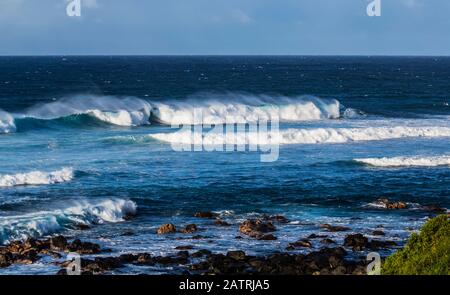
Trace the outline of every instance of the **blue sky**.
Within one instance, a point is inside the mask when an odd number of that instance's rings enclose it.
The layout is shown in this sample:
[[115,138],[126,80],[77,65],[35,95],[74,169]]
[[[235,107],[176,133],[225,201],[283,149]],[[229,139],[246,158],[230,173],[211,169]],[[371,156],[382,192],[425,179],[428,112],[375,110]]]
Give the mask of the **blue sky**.
[[66,16],[67,0],[0,0],[0,55],[99,54],[175,54],[245,54],[342,55],[450,55],[450,0],[382,0],[382,17],[368,17],[365,10],[370,0],[82,0],[82,16],[73,18]]

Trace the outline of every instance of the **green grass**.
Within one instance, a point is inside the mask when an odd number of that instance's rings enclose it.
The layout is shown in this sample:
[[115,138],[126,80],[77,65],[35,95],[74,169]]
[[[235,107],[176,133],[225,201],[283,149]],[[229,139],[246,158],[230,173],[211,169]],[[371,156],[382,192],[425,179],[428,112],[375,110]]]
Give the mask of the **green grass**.
[[403,249],[397,252],[386,259],[382,267],[382,275],[450,275],[450,218],[446,215],[441,215],[428,221],[422,228],[419,234],[413,234]]

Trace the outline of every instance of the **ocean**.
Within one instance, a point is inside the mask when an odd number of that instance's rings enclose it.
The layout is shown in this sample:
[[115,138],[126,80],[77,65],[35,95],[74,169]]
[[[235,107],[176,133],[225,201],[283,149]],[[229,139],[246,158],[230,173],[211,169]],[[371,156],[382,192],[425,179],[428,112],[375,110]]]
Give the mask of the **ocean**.
[[[372,238],[375,229],[383,228],[385,234],[382,238],[403,245],[411,234],[420,228],[430,215],[425,206],[450,207],[450,57],[333,57],[285,56],[133,56],[95,57],[56,56],[52,57],[0,57],[0,244],[31,237],[42,238],[58,234],[98,243],[113,251],[104,255],[145,251],[157,255],[175,252],[175,246],[189,245],[218,252],[240,249],[251,255],[262,255],[284,250],[288,244],[308,235],[324,233],[319,224],[341,225]],[[262,162],[259,151],[175,151],[172,144],[191,141],[191,132],[179,132],[170,122],[189,126],[205,124],[222,125],[230,117],[237,123],[252,123],[259,117],[269,116],[275,112],[279,115],[279,133],[274,139],[279,149],[276,161]],[[260,241],[247,237],[239,238],[239,222],[264,215],[284,215],[290,222],[277,228],[277,241]],[[16,265],[0,269],[0,274],[54,274],[60,268],[45,258],[34,265]],[[197,224],[202,240],[186,234],[156,235],[157,227],[170,222],[179,227],[193,223]],[[142,269],[137,266],[119,270],[119,273],[168,273],[177,271],[163,266]],[[194,218],[194,212],[213,211],[232,226],[220,227],[213,220]],[[376,201],[381,198],[406,202],[407,210],[385,210]],[[339,244],[348,232],[326,232],[328,236]],[[193,116],[194,109],[200,109],[204,115],[200,121]],[[313,249],[294,250],[301,253],[320,248],[320,244],[313,244]],[[392,248],[380,251],[386,256],[396,249]],[[88,226],[88,230],[80,230],[80,224]]]

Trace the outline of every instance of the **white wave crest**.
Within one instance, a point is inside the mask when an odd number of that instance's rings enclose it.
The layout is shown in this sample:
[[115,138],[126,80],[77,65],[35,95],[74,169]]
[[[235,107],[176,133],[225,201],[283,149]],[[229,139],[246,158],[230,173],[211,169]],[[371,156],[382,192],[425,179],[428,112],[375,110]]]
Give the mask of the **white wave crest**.
[[260,121],[270,121],[275,118],[281,121],[306,121],[326,119],[336,119],[340,117],[340,103],[336,100],[324,100],[313,97],[298,97],[294,98],[284,97],[254,96],[239,94],[230,94],[226,95],[209,95],[215,98],[192,98],[185,101],[153,103],[152,115],[158,121],[165,124],[174,125],[188,124],[192,125],[205,124],[248,123]]
[[52,184],[66,182],[72,180],[74,176],[74,172],[72,168],[64,168],[57,171],[50,172],[34,171],[26,173],[21,173],[10,175],[0,175],[0,187],[9,187],[29,185],[39,185]]
[[183,129],[179,131],[171,133],[164,133],[150,134],[148,136],[157,140],[177,144],[187,145],[192,144],[215,145],[231,144],[244,145],[269,145],[278,144],[282,145],[293,144],[311,144],[334,143],[341,143],[365,141],[372,141],[394,139],[416,137],[450,137],[450,128],[446,127],[410,127],[398,126],[396,127],[381,127],[359,128],[323,128],[301,129],[290,129],[264,133],[258,132],[237,132],[228,134],[221,132],[212,132],[202,133]]
[[378,167],[429,167],[446,166],[450,166],[450,155],[444,155],[446,156],[424,157],[394,157],[390,158],[386,157],[380,158],[370,158],[354,159],[354,161],[365,164]]
[[70,228],[77,224],[83,224],[87,225],[100,224],[107,222],[115,223],[124,221],[127,216],[136,214],[137,206],[132,200],[116,199],[108,199],[96,203],[84,202],[79,202],[68,208],[49,211],[42,211],[21,215],[0,217],[0,244],[4,244],[14,240],[23,240],[29,237],[40,237],[53,234]]
[[0,134],[8,133],[12,133],[16,131],[16,127],[15,125],[14,118],[8,113],[0,109]]
[[143,100],[136,98],[123,98],[109,97],[87,96],[74,96],[76,97],[65,98],[55,102],[49,103],[34,107],[28,110],[23,116],[32,118],[49,120],[75,115],[86,114],[96,118],[107,123],[122,126],[136,126],[149,124],[150,112],[151,108],[150,104]]

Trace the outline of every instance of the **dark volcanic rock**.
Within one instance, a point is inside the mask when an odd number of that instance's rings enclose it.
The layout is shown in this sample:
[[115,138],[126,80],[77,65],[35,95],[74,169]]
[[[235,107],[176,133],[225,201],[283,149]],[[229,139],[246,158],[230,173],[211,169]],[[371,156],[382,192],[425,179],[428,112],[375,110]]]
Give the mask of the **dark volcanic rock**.
[[380,236],[384,236],[385,235],[384,231],[378,230],[376,230],[372,232],[373,235]]
[[277,237],[272,234],[262,234],[264,235],[259,235],[256,237],[258,240],[262,240],[267,241],[277,240]]
[[100,246],[97,244],[89,242],[83,242],[78,239],[76,239],[66,247],[71,252],[76,252],[80,254],[96,254],[101,252]]
[[324,238],[326,239],[322,239],[320,242],[320,243],[325,244],[335,244],[336,242],[328,238]]
[[289,243],[288,247],[285,249],[290,250],[292,250],[298,248],[311,248],[312,246],[311,242],[307,239],[302,239],[293,243]]
[[68,245],[67,240],[65,237],[61,236],[56,236],[50,239],[50,244],[51,248],[55,250],[64,251]]
[[363,236],[362,234],[350,234],[352,235],[347,235],[344,240],[344,246],[350,247],[355,251],[360,251],[367,247],[369,245],[368,238]]
[[228,257],[235,260],[240,261],[244,261],[246,259],[246,255],[244,251],[230,251],[227,253],[227,257]]
[[267,218],[271,221],[281,223],[288,223],[289,221],[285,216],[279,215],[274,215]]
[[337,232],[346,231],[350,230],[350,228],[343,226],[335,226],[328,224],[321,224],[320,227],[325,229],[331,232]]

